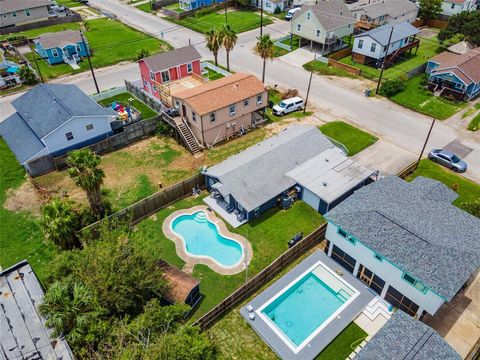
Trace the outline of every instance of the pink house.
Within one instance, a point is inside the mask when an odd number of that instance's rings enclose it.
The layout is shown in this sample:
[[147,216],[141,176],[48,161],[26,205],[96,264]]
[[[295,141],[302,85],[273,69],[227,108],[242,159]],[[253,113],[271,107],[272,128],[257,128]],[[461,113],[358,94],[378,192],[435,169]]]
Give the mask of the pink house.
[[144,90],[160,98],[159,89],[160,85],[164,85],[183,78],[196,75],[201,76],[201,66],[200,62],[201,56],[192,45],[161,53],[147,57],[139,61],[141,76]]

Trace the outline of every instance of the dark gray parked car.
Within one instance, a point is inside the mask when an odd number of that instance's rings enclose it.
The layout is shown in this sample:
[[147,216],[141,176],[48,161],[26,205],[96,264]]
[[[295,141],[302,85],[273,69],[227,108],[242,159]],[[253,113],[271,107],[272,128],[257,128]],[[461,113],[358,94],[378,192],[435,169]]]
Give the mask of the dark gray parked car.
[[459,158],[458,156],[451,152],[447,150],[439,149],[433,149],[428,155],[428,157],[431,161],[436,162],[449,168],[457,172],[465,172],[467,169],[467,163]]

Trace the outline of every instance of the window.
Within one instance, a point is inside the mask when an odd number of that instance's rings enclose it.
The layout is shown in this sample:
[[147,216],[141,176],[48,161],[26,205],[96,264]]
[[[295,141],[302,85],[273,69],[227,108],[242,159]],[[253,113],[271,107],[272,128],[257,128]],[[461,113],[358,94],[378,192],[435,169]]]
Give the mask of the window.
[[455,4],[453,3],[452,2],[451,9],[454,9],[455,8]]
[[371,52],[375,52],[376,48],[376,43],[372,43],[371,46],[370,52],[371,50]]
[[348,24],[348,28],[350,29],[351,28],[351,24]]
[[213,112],[211,113],[210,114],[210,123],[214,123],[216,120],[216,114],[217,113]]
[[152,72],[150,72],[150,79],[151,81],[155,81],[155,74]]
[[361,49],[362,49],[364,41],[365,40],[359,40],[358,44],[358,48]]
[[402,277],[402,278],[413,286],[418,290],[423,293],[426,293],[427,289],[427,287],[420,282],[418,281],[414,278],[406,273],[404,273]]
[[355,13],[353,14],[355,19],[357,19],[357,13]]
[[261,105],[263,101],[263,96],[262,94],[258,94],[257,97],[257,105]]
[[192,111],[192,120],[195,121],[196,121],[196,113]]
[[383,260],[383,259],[380,255],[376,254],[374,256],[376,260],[380,261],[381,263]]
[[347,234],[345,231],[339,228],[338,227],[338,231],[337,231],[339,235],[345,238],[347,238],[348,235]]
[[68,141],[73,140],[74,138],[72,132],[69,132],[65,134],[66,137]]
[[57,49],[52,49],[52,56],[54,57],[58,57],[59,56],[58,51]]
[[318,28],[316,31],[316,36],[319,37],[321,32]]
[[81,52],[81,48],[79,44],[77,44],[76,47],[77,52],[80,53]]
[[408,282],[412,284],[413,286],[415,283],[415,279],[407,274],[405,272],[403,275],[403,279]]
[[163,82],[168,82],[170,81],[169,72],[170,71],[164,71],[161,73],[162,81]]
[[31,12],[30,9],[25,9],[24,12],[27,17],[31,16]]
[[247,100],[244,100],[243,104],[244,106],[245,107],[249,105],[249,99],[245,99]]
[[311,13],[309,12],[307,12],[307,20],[310,20],[311,18]]
[[187,73],[191,73],[193,70],[193,68],[192,63],[188,63],[190,64],[187,64]]
[[297,31],[301,31],[301,24],[297,24]]
[[87,125],[86,126],[86,130],[88,131],[94,129],[94,128],[93,124],[89,124]]
[[157,85],[156,87],[154,84],[153,89],[153,91],[156,92],[158,91]]
[[145,79],[143,83],[144,83],[144,86],[148,86],[148,83]]
[[332,253],[331,258],[338,262],[341,265],[347,270],[352,274],[356,264],[356,260],[341,249],[335,245],[334,244]]
[[236,114],[236,108],[235,104],[233,104],[229,106],[229,112],[230,116],[232,116]]
[[17,17],[17,12],[15,11],[12,12],[12,16],[13,18]]
[[267,7],[265,8],[271,8],[271,3],[270,2],[266,2],[265,6]]

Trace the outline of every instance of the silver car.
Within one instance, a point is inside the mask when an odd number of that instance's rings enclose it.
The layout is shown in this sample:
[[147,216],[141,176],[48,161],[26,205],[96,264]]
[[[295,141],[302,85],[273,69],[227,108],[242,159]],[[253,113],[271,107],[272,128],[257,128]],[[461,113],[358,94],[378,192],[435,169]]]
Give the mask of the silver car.
[[431,161],[436,162],[449,168],[457,172],[465,172],[467,169],[467,163],[459,158],[459,157],[452,152],[447,150],[439,149],[432,149],[428,155],[428,157]]

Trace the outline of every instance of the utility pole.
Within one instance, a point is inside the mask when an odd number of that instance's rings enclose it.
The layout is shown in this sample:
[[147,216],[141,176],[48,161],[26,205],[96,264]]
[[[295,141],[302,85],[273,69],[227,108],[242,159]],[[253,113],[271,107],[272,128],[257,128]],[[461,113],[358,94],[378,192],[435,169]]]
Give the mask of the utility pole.
[[45,83],[44,79],[42,74],[38,63],[37,60],[36,54],[34,50],[33,45],[31,40],[28,40],[29,42],[30,47],[34,60],[38,74],[42,83]]
[[428,142],[430,136],[433,128],[436,121],[436,118],[433,118],[431,125],[426,138],[420,154],[414,169],[412,170],[414,171],[416,170],[422,157]]
[[261,9],[260,26],[260,36],[264,35],[263,34],[263,6],[264,0],[260,0],[261,2]]
[[388,55],[388,52],[391,41],[392,36],[394,29],[394,25],[392,25],[391,31],[390,33],[385,56],[381,66],[381,71],[380,75],[376,89],[375,94],[378,94],[379,88],[380,88],[381,80],[382,79],[385,66],[386,59]]
[[90,57],[90,50],[87,46],[84,37],[83,32],[80,32],[81,38],[84,48],[86,52],[89,65],[94,82],[96,88],[97,94],[100,93],[98,85],[96,79],[94,71],[92,65]]
[[309,94],[312,80],[313,75],[313,71],[311,71],[307,90],[306,98],[303,111],[304,115],[306,113],[306,109],[308,101]]

